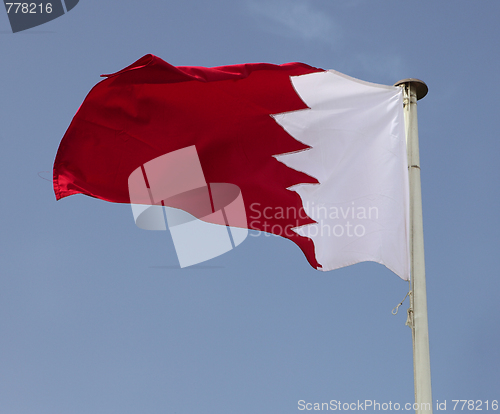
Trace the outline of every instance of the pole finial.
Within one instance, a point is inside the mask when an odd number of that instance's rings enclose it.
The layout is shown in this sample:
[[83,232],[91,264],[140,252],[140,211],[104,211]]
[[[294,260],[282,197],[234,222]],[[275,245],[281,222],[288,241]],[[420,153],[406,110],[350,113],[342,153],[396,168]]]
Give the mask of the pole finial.
[[421,80],[413,78],[409,78],[398,81],[393,85],[395,86],[399,86],[405,84],[409,84],[415,87],[417,96],[417,100],[419,100],[423,98],[427,95],[428,91],[428,87],[427,87],[426,83]]

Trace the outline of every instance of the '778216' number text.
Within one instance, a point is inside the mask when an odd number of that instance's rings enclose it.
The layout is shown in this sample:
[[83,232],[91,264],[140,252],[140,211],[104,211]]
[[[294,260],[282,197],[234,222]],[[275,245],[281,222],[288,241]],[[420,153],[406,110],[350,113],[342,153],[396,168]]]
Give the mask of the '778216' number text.
[[452,400],[453,404],[454,402],[453,410],[489,410],[490,408],[493,410],[498,410],[499,406],[497,400],[484,400],[486,401],[479,400],[473,401],[475,400]]
[[29,14],[38,13],[43,13],[45,9],[45,13],[52,13],[52,3],[45,3],[45,8],[43,3],[38,4],[34,3],[5,3],[7,7],[7,13],[31,13]]

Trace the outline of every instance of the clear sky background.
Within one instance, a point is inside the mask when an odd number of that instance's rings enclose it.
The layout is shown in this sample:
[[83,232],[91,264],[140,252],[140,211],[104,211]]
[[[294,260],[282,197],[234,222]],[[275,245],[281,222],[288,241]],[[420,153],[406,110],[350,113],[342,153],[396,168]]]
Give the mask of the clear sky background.
[[115,1],[82,0],[70,13],[44,25],[13,35],[5,12],[0,9],[0,414],[169,413],[298,413],[298,401],[315,402],[373,400],[380,402],[414,402],[411,332],[405,325],[408,300],[395,317],[390,312],[406,294],[409,285],[381,265],[369,262],[325,273],[312,269],[297,246],[285,239],[253,235],[233,251],[193,268],[180,269],[169,233],[145,231],[135,227],[130,207],[77,195],[56,202],[50,181],[50,172],[60,140],[83,99],[102,73],[114,73],[150,52],[175,65],[217,66],[249,62],[283,63],[297,61],[389,86],[403,78],[418,77],[429,85],[429,93],[418,106],[433,397],[452,411],[452,399],[500,400],[499,230],[499,141],[500,1],[309,0]]

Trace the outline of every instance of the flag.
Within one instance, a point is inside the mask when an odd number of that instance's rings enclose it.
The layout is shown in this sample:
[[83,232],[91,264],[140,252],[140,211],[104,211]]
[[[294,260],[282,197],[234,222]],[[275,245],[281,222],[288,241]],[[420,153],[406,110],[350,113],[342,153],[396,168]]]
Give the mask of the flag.
[[[320,270],[331,270],[363,261],[373,261],[383,264],[406,281],[409,277],[409,198],[402,93],[400,88],[364,82],[333,71],[327,71],[299,63],[278,65],[255,63],[212,68],[194,67],[175,67],[152,55],[147,55],[121,71],[108,75],[92,89],[75,115],[60,144],[54,164],[53,177],[56,199],[79,193],[118,203],[130,203],[129,178],[133,172],[159,157],[193,146],[196,150],[206,183],[225,183],[237,186],[241,192],[248,228],[285,237],[297,244],[313,267]],[[165,174],[164,180],[177,180],[175,170]]]

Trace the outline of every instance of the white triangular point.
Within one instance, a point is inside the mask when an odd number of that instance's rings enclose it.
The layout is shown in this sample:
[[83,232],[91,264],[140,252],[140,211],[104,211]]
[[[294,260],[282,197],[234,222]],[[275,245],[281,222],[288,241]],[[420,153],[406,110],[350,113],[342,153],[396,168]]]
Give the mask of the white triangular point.
[[314,242],[316,259],[326,271],[365,261],[373,261],[383,264],[405,280],[409,280],[409,197],[402,95],[401,88],[364,82],[333,71],[327,71],[291,77],[292,85],[308,109],[272,115],[276,122],[293,137],[311,148],[303,151],[275,155],[276,159],[287,166],[317,179],[320,184],[296,184],[288,190],[298,192],[306,213],[315,223],[295,228],[297,234],[311,238]]

